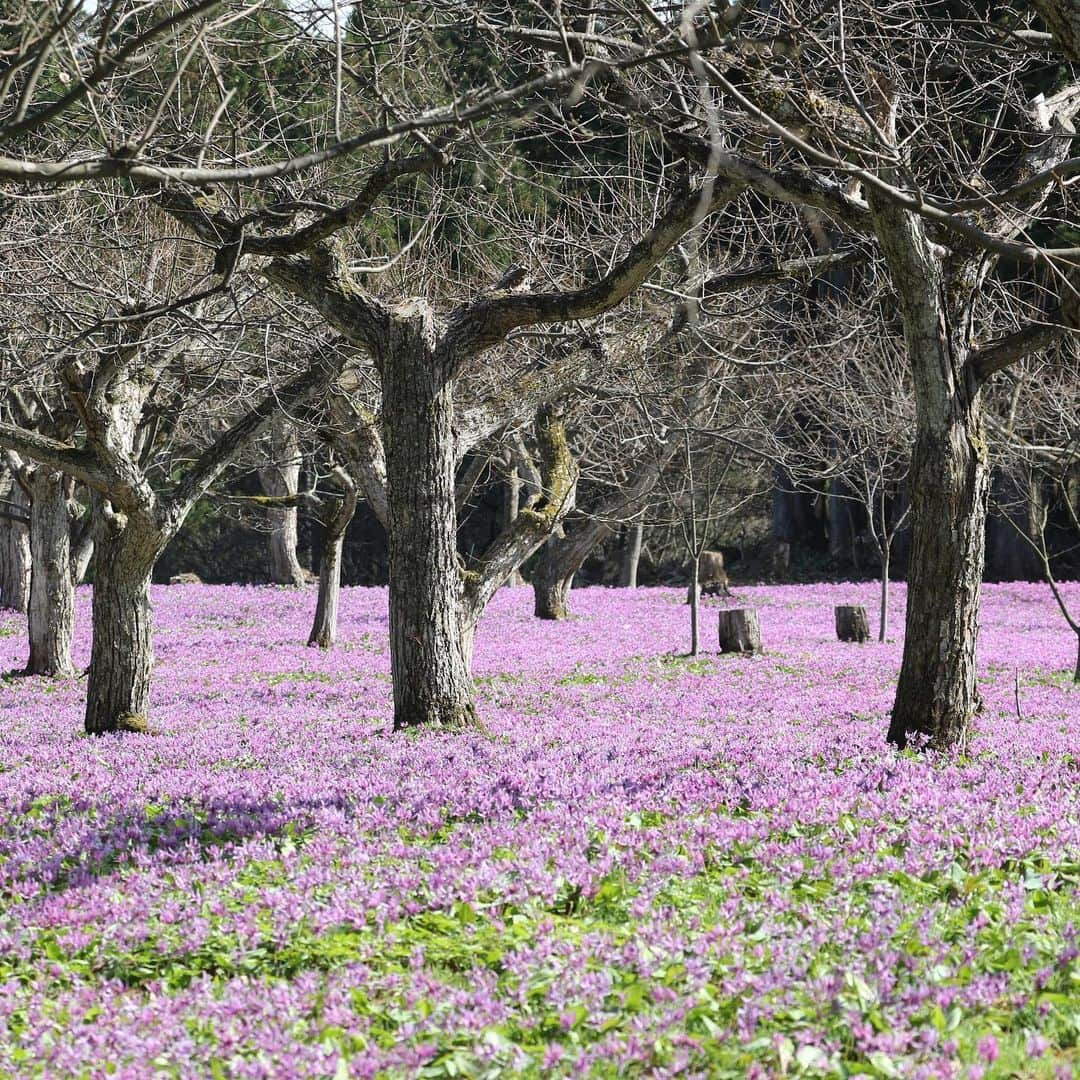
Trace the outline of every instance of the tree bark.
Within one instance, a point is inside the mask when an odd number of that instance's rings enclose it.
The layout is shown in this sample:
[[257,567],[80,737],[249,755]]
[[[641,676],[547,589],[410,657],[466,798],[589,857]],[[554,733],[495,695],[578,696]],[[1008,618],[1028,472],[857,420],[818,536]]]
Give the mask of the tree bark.
[[759,615],[756,609],[728,609],[719,612],[718,623],[718,639],[720,652],[758,653],[761,651],[761,639]]
[[643,524],[640,520],[630,524],[622,552],[622,557],[620,571],[620,586],[630,588],[636,588],[643,537]]
[[840,641],[849,642],[863,643],[869,640],[869,629],[866,609],[862,606],[852,605],[841,605],[835,607],[835,620],[837,636]]
[[574,576],[600,541],[610,533],[610,527],[604,522],[594,520],[583,524],[572,533],[564,536],[553,535],[545,545],[531,579],[534,595],[534,613],[536,617],[549,620],[564,620],[570,617],[569,598]]
[[878,639],[881,644],[887,641],[890,596],[890,584],[891,542],[887,538],[882,546],[879,615],[879,630]]
[[[568,577],[559,575],[546,557],[541,562],[533,576],[532,583],[534,594],[534,613],[537,618],[549,620],[564,620],[570,618],[569,603],[569,595],[573,578],[573,573]],[[545,563],[550,564],[541,572],[541,566]]]
[[356,484],[344,469],[337,469],[336,473],[338,481],[343,486],[343,497],[326,525],[324,545],[320,566],[317,605],[308,645],[328,649],[336,642],[342,554],[346,530],[354,515],[357,503],[357,493]]
[[32,570],[28,616],[29,655],[25,674],[59,677],[74,675],[75,670],[71,654],[75,621],[75,593],[71,544],[71,525],[66,476],[39,466],[30,471],[31,502],[30,541]]
[[[27,525],[22,521],[5,516],[0,518],[0,607],[22,612],[28,611],[30,593],[31,559],[29,532]],[[25,511],[29,516],[29,496],[12,477],[4,497],[16,511]]]
[[90,734],[147,730],[147,716],[153,664],[152,622],[149,589],[153,566],[164,547],[165,537],[148,521],[116,514],[99,498],[95,498],[97,513],[92,611],[93,638],[84,729]]
[[963,746],[980,702],[975,678],[980,592],[984,561],[989,472],[978,380],[967,360],[965,304],[974,291],[973,264],[945,264],[939,251],[932,246],[921,223],[912,213],[874,202],[877,231],[899,295],[908,358],[912,369],[916,400],[916,434],[909,484],[912,500],[912,538],[904,651],[888,739],[902,749],[911,733],[928,734],[932,746],[941,750]]
[[[520,508],[522,483],[520,474],[516,466],[511,464],[506,481],[504,499],[503,527],[507,528],[513,525],[518,516]],[[525,584],[520,569],[514,569],[503,584],[507,587],[517,587]]]
[[691,580],[689,601],[691,622],[691,633],[690,656],[697,656],[700,651],[700,557],[695,556],[691,561]]
[[390,646],[393,678],[395,730],[422,725],[453,729],[476,723],[471,684],[460,646],[459,603],[463,583],[457,557],[452,386],[449,362],[434,350],[435,335],[431,310],[419,304],[395,313],[381,357],[383,439],[386,451],[390,580],[389,592]]
[[[297,556],[298,532],[297,507],[278,508],[272,507],[266,510],[270,532],[268,542],[270,580],[275,584],[298,586],[305,584],[305,575]],[[295,429],[285,420],[280,418],[272,424],[270,438],[272,464],[259,473],[265,494],[272,496],[291,496],[297,494],[300,472],[300,451]]]

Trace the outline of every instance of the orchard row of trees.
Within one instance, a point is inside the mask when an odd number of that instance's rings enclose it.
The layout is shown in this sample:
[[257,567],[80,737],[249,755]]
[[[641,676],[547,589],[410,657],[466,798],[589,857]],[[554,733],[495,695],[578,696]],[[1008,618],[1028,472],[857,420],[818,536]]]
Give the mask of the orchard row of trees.
[[[85,723],[91,733],[145,728],[152,672],[151,572],[196,505],[230,497],[233,469],[259,467],[288,577],[290,511],[305,499],[325,516],[327,541],[313,642],[332,641],[343,531],[361,498],[387,529],[395,726],[477,724],[470,675],[473,631],[494,591],[543,547],[533,574],[540,614],[565,615],[570,578],[611,529],[659,504],[673,508],[689,556],[703,550],[718,512],[734,512],[750,468],[780,469],[796,483],[828,483],[859,504],[885,573],[897,528],[911,521],[905,650],[888,737],[902,747],[917,732],[942,749],[963,745],[977,702],[975,654],[991,466],[996,457],[1025,463],[1027,506],[1013,520],[1046,555],[1047,485],[1074,515],[1080,240],[1073,198],[1080,89],[1075,0],[978,6],[959,0],[896,0],[889,4],[564,2],[560,5],[211,2],[4,3],[0,3],[0,163],[4,346],[1,436],[9,478],[2,505],[30,525],[32,669],[60,674],[70,667],[71,590],[92,553],[93,639]],[[465,559],[457,537],[476,485],[495,468],[513,493],[500,531]],[[320,477],[297,491],[295,431],[319,440]]]

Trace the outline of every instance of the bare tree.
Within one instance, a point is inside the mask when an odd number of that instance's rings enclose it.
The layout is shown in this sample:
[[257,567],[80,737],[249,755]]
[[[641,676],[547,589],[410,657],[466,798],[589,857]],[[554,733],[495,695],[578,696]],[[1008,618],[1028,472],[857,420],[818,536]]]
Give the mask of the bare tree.
[[1076,557],[1080,550],[1080,372],[1076,364],[1052,360],[1020,371],[1002,416],[991,419],[998,436],[998,463],[1013,479],[1012,489],[1021,495],[1017,500],[996,500],[997,508],[1031,551],[1065,621],[1077,638],[1077,657],[1073,680],[1080,684],[1080,614],[1072,609],[1058,580],[1056,566],[1071,557],[1073,566],[1079,565]]

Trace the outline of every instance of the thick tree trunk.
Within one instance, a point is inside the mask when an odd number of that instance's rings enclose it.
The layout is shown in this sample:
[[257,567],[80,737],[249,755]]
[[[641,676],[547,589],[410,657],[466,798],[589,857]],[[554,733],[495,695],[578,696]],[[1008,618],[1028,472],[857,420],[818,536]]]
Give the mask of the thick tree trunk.
[[760,653],[762,649],[759,614],[756,609],[727,609],[719,612],[718,621],[718,640],[719,648],[722,653]]
[[837,637],[840,641],[847,642],[863,643],[869,640],[869,629],[867,613],[864,607],[857,605],[839,605],[834,608]]
[[629,525],[627,536],[623,547],[620,571],[620,583],[621,587],[636,588],[643,537],[643,523],[638,521]]
[[908,486],[911,493],[913,530],[903,657],[888,739],[902,749],[911,733],[927,734],[936,749],[963,747],[980,700],[975,676],[980,593],[984,562],[989,473],[979,386],[967,360],[964,305],[974,290],[971,265],[946,266],[927,239],[921,222],[907,211],[885,204],[874,207],[878,233],[900,296],[908,358],[912,368],[916,400],[916,437]]
[[547,620],[564,620],[569,618],[569,597],[574,575],[579,567],[571,557],[571,545],[567,538],[554,536],[545,544],[532,576],[531,583],[534,594],[534,616]]
[[452,729],[476,723],[471,681],[464,663],[459,638],[459,602],[463,583],[457,557],[452,387],[445,360],[433,351],[434,331],[430,311],[395,316],[381,364],[383,399],[383,436],[386,452],[388,508],[390,640],[393,680],[395,729],[428,725]]
[[[270,580],[276,584],[298,586],[305,584],[305,575],[297,556],[298,532],[298,517],[296,507],[282,508],[267,508],[267,519],[270,531],[268,543]],[[265,494],[272,496],[289,496],[297,494],[300,472],[300,450],[295,430],[286,420],[280,419],[272,424],[270,442],[273,463],[259,473]]]
[[[31,557],[28,524],[4,515],[0,520],[0,606],[22,612],[28,611],[30,591]],[[19,484],[11,477],[0,477],[4,481],[2,497],[11,504],[14,511],[29,514],[29,497]]]
[[67,491],[68,483],[64,475],[39,466],[30,472],[31,500],[30,542],[32,568],[30,598],[28,609],[29,658],[25,670],[26,674],[59,677],[75,674],[71,654],[75,620],[75,594],[70,536],[71,525]]
[[153,665],[152,621],[149,591],[152,569],[164,546],[164,538],[149,522],[132,520],[125,522],[121,516],[102,512],[96,534],[92,611],[93,637],[85,719],[86,732],[93,734],[146,730],[149,695]]

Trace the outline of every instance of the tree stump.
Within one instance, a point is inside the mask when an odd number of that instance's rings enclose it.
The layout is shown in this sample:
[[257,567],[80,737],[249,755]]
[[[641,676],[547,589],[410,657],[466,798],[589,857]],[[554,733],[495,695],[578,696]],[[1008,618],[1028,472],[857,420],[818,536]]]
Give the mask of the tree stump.
[[843,605],[835,607],[835,621],[837,635],[840,641],[864,643],[869,640],[869,627],[867,613],[865,607]]
[[721,652],[756,653],[761,652],[761,639],[759,617],[756,609],[731,609],[719,611],[719,647]]

